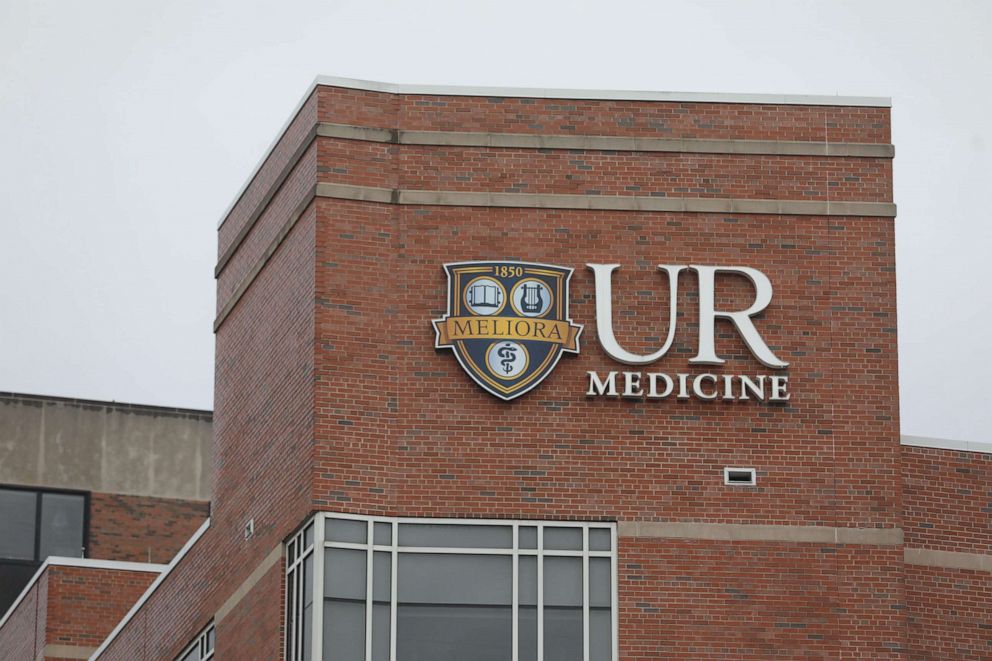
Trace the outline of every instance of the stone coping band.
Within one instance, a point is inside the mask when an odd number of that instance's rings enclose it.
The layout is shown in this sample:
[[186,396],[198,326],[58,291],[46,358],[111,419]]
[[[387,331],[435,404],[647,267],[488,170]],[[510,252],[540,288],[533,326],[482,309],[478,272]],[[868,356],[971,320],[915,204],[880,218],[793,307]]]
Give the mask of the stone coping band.
[[215,614],[214,623],[218,623],[224,619],[242,600],[251,590],[283,557],[283,544],[279,543],[273,549],[224,603]]
[[982,571],[992,573],[992,555],[968,552],[956,552],[915,548],[906,548],[904,552],[905,564],[964,570]]
[[322,137],[395,144],[426,146],[490,147],[499,148],[640,152],[805,156],[883,158],[894,158],[894,145],[885,143],[834,143],[819,141],[793,141],[638,137],[595,135],[529,134],[489,132],[428,131],[375,128],[333,123],[318,123],[315,134]]
[[506,148],[683,153],[841,157],[894,158],[894,145],[888,144],[842,143],[795,141],[627,137],[592,135],[559,135],[480,132],[415,131],[318,122],[307,133],[218,262],[214,277],[219,275],[316,137],[322,137],[382,143],[428,146],[493,147]]
[[[214,328],[216,332],[315,197],[401,205],[536,208],[594,210],[655,211],[717,213],[739,213],[788,215],[895,217],[896,205],[888,203],[729,199],[725,198],[680,198],[629,196],[600,196],[549,194],[459,192],[451,191],[402,190],[344,184],[318,183],[310,193],[306,194],[260,258],[236,288],[215,319]],[[215,271],[217,276],[228,261],[222,260]],[[226,254],[228,260],[238,246],[233,244]]]
[[618,524],[618,533],[621,538],[628,537],[737,541],[802,542],[834,544],[887,545],[902,545],[904,532],[899,528],[855,528],[801,525],[775,525],[722,523],[623,521]]

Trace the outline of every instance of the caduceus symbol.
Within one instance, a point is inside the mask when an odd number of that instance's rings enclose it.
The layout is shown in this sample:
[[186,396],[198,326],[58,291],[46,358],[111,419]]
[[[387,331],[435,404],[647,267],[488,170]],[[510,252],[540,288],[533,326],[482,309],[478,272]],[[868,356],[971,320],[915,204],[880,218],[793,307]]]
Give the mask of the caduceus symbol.
[[500,347],[497,351],[497,356],[502,359],[500,362],[506,374],[509,374],[513,368],[513,364],[516,360],[516,347],[508,344]]

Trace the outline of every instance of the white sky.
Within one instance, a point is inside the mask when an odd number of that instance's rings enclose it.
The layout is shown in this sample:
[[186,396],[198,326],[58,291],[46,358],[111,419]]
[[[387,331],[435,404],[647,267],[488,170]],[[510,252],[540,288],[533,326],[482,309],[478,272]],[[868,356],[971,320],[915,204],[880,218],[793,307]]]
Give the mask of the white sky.
[[986,269],[992,256],[992,226],[985,194],[992,186],[992,2],[875,1],[517,2],[254,1],[0,0],[0,355],[0,390],[204,408],[212,408],[215,229],[221,215],[314,76],[324,74],[404,83],[892,96],[893,100],[902,416],[904,433],[990,442],[992,412],[981,383],[992,367],[988,340],[992,311]]

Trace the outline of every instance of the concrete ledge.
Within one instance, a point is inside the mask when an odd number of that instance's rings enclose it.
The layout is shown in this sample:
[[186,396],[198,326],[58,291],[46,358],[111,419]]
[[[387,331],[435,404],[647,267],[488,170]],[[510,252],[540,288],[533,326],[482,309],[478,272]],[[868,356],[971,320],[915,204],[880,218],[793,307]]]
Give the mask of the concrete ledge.
[[815,526],[766,525],[681,522],[656,522],[634,521],[618,523],[618,533],[620,537],[630,537],[738,541],[797,542],[833,544],[880,545],[900,545],[903,541],[903,531],[898,528],[851,528]]
[[47,644],[44,648],[44,658],[72,659],[89,659],[91,655],[95,652],[97,648],[73,645],[63,645]]
[[269,571],[275,565],[282,559],[283,546],[281,543],[276,546],[224,603],[215,614],[214,623],[218,623],[225,618]]
[[[895,204],[864,202],[819,202],[795,200],[754,200],[723,198],[679,198],[632,196],[616,196],[405,190],[332,183],[318,183],[312,191],[304,196],[293,213],[253,267],[236,288],[215,319],[213,326],[215,334],[315,197],[401,205],[571,209],[588,210],[655,211],[711,213],[742,213],[776,215],[860,216],[895,217]],[[218,264],[217,274],[223,268]]]
[[992,443],[986,442],[968,441],[934,438],[904,435],[900,437],[902,446],[927,448],[992,454]]
[[955,552],[914,548],[905,548],[904,553],[904,562],[911,565],[928,566],[942,568],[992,572],[992,555],[964,552]]
[[837,143],[800,141],[691,139],[581,135],[522,134],[486,132],[457,132],[398,130],[329,123],[319,123],[315,134],[322,137],[396,144],[431,146],[489,147],[504,148],[648,152],[802,156],[862,157],[894,158],[894,145],[888,144]]
[[322,197],[407,205],[492,207],[674,212],[723,213],[740,213],[782,215],[863,216],[895,217],[896,205],[889,203],[808,201],[798,200],[759,200],[728,198],[698,198],[601,195],[511,193],[493,192],[410,190],[397,190],[329,183],[318,183],[315,195]]
[[581,99],[684,102],[701,103],[745,103],[749,104],[875,107],[891,107],[891,98],[885,97],[759,94],[736,94],[564,89],[534,88],[476,87],[425,85],[400,85],[391,83],[325,76],[318,76],[309,86],[251,173],[221,217],[218,227],[224,224],[231,212],[272,152],[287,129],[319,85],[397,94],[420,94],[424,95]]

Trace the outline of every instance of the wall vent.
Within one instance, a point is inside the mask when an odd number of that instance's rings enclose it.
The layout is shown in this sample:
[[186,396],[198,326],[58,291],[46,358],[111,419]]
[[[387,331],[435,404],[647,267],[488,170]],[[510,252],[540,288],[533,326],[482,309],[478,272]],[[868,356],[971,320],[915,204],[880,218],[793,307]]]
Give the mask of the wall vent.
[[752,468],[724,467],[724,481],[725,485],[745,486],[752,486],[756,485],[756,469]]

